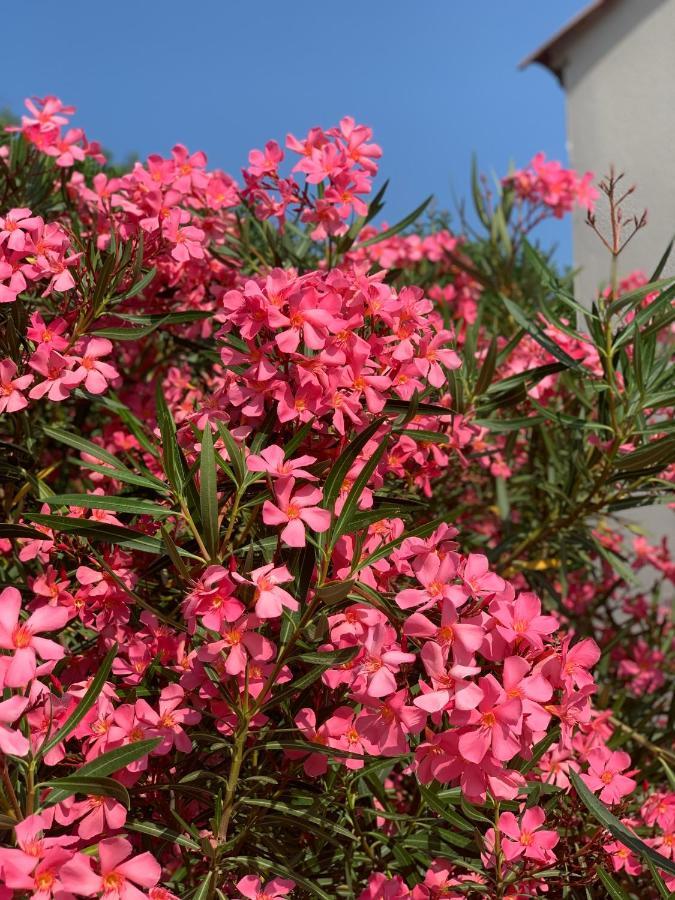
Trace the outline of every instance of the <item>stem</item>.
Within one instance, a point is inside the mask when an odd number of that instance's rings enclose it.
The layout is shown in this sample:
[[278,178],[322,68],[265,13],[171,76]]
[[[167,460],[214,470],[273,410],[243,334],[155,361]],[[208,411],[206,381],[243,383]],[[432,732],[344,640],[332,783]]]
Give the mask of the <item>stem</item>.
[[219,554],[222,558],[231,538],[238,514],[241,497],[241,488],[238,488],[235,494],[231,510],[230,509],[228,525],[220,547]]
[[32,758],[29,763],[26,778],[26,818],[34,813],[34,800],[35,788],[34,784],[35,762]]
[[20,806],[10,778],[5,759],[3,754],[0,754],[0,776],[12,811],[17,821],[19,821],[23,818]]
[[232,815],[237,786],[244,755],[244,750],[250,722],[250,718],[246,716],[236,732],[230,771],[228,776],[224,801],[224,806],[218,832],[218,844],[226,843],[228,828]]
[[499,826],[499,814],[500,810],[499,803],[495,801],[494,822],[494,853],[495,853],[496,889],[495,898],[502,898],[504,884],[502,876],[503,852],[501,845],[501,836]]
[[203,542],[202,538],[186,505],[183,500],[179,498],[179,501],[182,513],[197,543],[201,553],[205,561],[210,562],[210,555]]
[[609,720],[614,726],[619,728],[628,734],[631,738],[657,756],[668,758],[671,762],[675,762],[675,753],[660,747],[649,740],[638,732],[612,715]]

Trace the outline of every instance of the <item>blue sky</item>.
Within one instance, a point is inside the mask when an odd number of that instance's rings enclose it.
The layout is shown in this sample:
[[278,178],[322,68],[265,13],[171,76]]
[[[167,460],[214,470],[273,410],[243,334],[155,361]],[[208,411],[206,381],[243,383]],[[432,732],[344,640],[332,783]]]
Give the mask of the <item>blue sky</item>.
[[[207,152],[210,163],[238,176],[249,149],[274,138],[282,142],[288,130],[303,135],[311,125],[331,126],[347,113],[372,126],[384,152],[380,174],[391,179],[385,216],[390,223],[412,210],[427,195],[434,192],[439,208],[452,208],[453,197],[468,197],[471,154],[475,151],[483,171],[504,173],[511,161],[522,166],[539,150],[565,161],[564,96],[553,76],[538,65],[520,73],[516,64],[584,6],[585,0],[346,0],[336,3],[317,0],[123,0],[105,4],[82,0],[22,0],[3,9],[3,74],[0,86],[0,106],[20,111],[25,96],[52,93],[79,108],[75,122],[120,158],[135,150],[142,158],[151,152],[167,153],[176,141]],[[552,224],[541,237],[559,245],[559,258],[566,263],[571,257],[570,221]]]

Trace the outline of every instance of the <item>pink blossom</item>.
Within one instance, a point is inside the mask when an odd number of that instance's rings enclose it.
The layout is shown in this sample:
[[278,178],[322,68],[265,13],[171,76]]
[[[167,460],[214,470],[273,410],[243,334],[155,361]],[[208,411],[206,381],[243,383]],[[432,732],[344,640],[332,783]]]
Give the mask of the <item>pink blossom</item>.
[[[30,747],[29,741],[24,736],[19,729],[9,727],[21,717],[29,703],[28,698],[16,695],[0,702],[0,752],[17,756],[23,756],[27,754]],[[2,603],[2,595],[0,595],[0,603]]]
[[617,803],[624,797],[633,792],[637,785],[636,781],[626,775],[622,774],[631,764],[630,756],[624,751],[612,751],[605,747],[598,747],[591,750],[588,755],[589,772],[581,775],[588,788],[594,792],[599,792],[600,799],[607,804]]
[[46,394],[51,401],[61,401],[68,398],[72,390],[80,384],[82,376],[71,371],[72,358],[63,356],[59,353],[45,346],[38,349],[29,360],[29,366],[45,378],[45,380],[35,385],[28,394],[31,399],[40,399]]
[[471,762],[479,764],[489,749],[497,760],[508,761],[518,752],[522,705],[520,699],[508,697],[492,674],[479,678],[478,684],[483,693],[483,698],[480,702],[477,709],[465,714],[472,727],[462,732],[459,738],[459,750],[464,757]]
[[151,727],[151,734],[160,736],[162,740],[152,753],[159,755],[167,754],[174,745],[179,752],[189,753],[192,748],[192,742],[181,726],[185,724],[194,724],[200,721],[202,715],[197,711],[181,705],[185,696],[184,689],[175,683],[162,688],[159,699],[159,713],[155,712],[145,700],[141,699],[136,702],[135,711],[138,718]]
[[297,478],[301,477],[307,480],[317,481],[316,477],[303,468],[316,462],[316,457],[305,455],[291,459],[286,459],[283,449],[276,445],[271,445],[261,451],[260,455],[254,454],[249,454],[246,460],[247,468],[252,472],[266,472],[272,477],[290,477]]
[[16,208],[9,211],[5,217],[0,217],[0,247],[3,243],[9,251],[23,251],[26,243],[25,232],[33,230],[38,224],[42,224],[40,217],[32,217],[30,209],[26,208]]
[[117,370],[107,363],[101,361],[100,357],[109,355],[114,350],[111,342],[104,338],[90,338],[81,352],[81,357],[74,357],[79,364],[73,371],[74,376],[78,376],[83,387],[91,393],[100,394],[104,392],[108,386],[108,382],[112,381],[119,377]]
[[79,895],[90,896],[102,892],[104,900],[139,900],[145,896],[135,885],[144,888],[153,888],[157,883],[161,875],[161,867],[151,853],[145,852],[131,858],[132,844],[122,836],[100,840],[98,846],[101,874],[97,875],[92,869],[90,858],[79,854],[62,867],[60,875],[64,888]]
[[237,888],[240,892],[243,898],[247,898],[247,900],[276,900],[276,898],[287,896],[295,887],[295,882],[288,879],[277,877],[269,881],[263,886],[260,878],[253,875],[249,875],[242,878],[237,884]]
[[43,606],[38,609],[24,622],[20,622],[21,595],[15,588],[7,587],[0,594],[0,648],[14,652],[4,675],[4,682],[7,687],[25,687],[36,675],[36,657],[46,660],[58,660],[64,656],[64,648],[51,640],[36,636],[40,633],[59,630],[65,625],[69,617],[68,611],[62,607]]
[[290,547],[304,547],[306,542],[305,524],[317,532],[324,532],[329,528],[331,519],[330,511],[317,506],[323,496],[321,490],[305,485],[295,490],[295,479],[289,478],[278,481],[276,487],[276,503],[266,500],[263,505],[263,520],[265,524],[276,525],[286,524],[280,536]]
[[26,407],[28,402],[22,392],[33,382],[35,376],[28,374],[16,378],[17,366],[11,359],[7,358],[0,361],[0,412],[15,412]]
[[537,805],[524,811],[519,821],[512,812],[503,812],[499,818],[499,828],[502,835],[501,845],[506,859],[510,862],[523,857],[544,865],[549,865],[555,862],[556,857],[552,849],[558,844],[560,837],[556,831],[541,828],[547,818],[544,810]]
[[521,592],[513,603],[497,600],[493,601],[490,607],[490,612],[498,622],[497,631],[507,642],[514,643],[519,640],[525,641],[536,650],[541,650],[543,646],[543,637],[552,633],[558,628],[558,622],[553,616],[541,615],[541,600],[533,593]]
[[256,615],[262,619],[275,618],[281,615],[284,607],[296,611],[299,607],[298,602],[286,591],[278,586],[293,579],[286,566],[276,567],[271,563],[250,572],[250,579],[244,578],[237,573],[233,573],[233,577],[241,583],[253,584],[255,588],[254,601]]

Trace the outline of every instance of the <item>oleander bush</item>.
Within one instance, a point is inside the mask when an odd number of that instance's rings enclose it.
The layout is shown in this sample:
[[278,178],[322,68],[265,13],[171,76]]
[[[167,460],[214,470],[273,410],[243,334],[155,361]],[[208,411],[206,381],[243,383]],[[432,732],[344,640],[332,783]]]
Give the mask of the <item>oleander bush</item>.
[[[387,184],[374,188],[381,152],[368,127],[350,120],[253,151],[238,182],[181,145],[126,168],[109,165],[99,145],[69,123],[75,110],[50,97],[30,100],[21,123],[8,126],[0,145],[0,470],[3,519],[0,528],[0,899],[316,898],[659,898],[675,890],[675,646],[670,603],[675,566],[668,549],[630,522],[630,510],[675,501],[674,278],[663,277],[668,251],[622,281],[616,261],[645,220],[625,217],[623,179],[612,173],[599,184],[540,156],[493,184],[473,172],[473,214],[451,220],[425,203],[396,225],[381,224]],[[582,207],[608,251],[608,285],[594,297],[575,296],[572,279],[536,241],[536,225]],[[602,232],[593,209],[609,207],[610,232]]]

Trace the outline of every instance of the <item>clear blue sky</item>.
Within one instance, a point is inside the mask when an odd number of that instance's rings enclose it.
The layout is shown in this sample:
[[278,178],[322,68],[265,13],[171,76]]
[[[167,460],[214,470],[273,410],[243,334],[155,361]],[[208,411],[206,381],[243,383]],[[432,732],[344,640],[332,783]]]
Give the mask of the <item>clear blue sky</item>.
[[[410,211],[429,193],[435,193],[440,208],[450,208],[453,196],[467,196],[471,155],[475,151],[484,171],[504,173],[510,161],[522,166],[538,150],[565,161],[564,94],[551,74],[537,66],[518,72],[516,64],[584,6],[585,0],[346,0],[179,0],[65,0],[22,0],[3,7],[3,77],[0,82],[0,106],[20,111],[25,96],[52,93],[79,108],[75,122],[120,158],[135,150],[142,158],[151,152],[167,153],[176,141],[207,152],[210,163],[238,176],[249,149],[274,138],[282,142],[288,130],[300,135],[313,125],[331,126],[347,113],[372,126],[384,152],[380,174],[391,179],[385,215],[390,224]],[[569,262],[571,250],[569,221],[552,225],[542,237],[559,243],[559,259]]]

